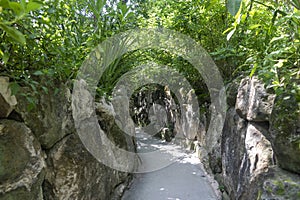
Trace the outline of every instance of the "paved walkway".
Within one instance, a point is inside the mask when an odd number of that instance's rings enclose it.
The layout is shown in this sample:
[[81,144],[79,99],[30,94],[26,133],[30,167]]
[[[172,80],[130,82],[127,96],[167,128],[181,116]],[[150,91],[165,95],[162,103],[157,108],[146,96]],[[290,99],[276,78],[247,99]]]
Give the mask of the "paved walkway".
[[[151,171],[153,172],[141,173],[135,174],[134,179],[129,189],[125,193],[122,200],[214,200],[218,199],[216,192],[216,186],[212,186],[216,182],[208,176],[204,171],[202,166],[195,154],[189,154],[183,149],[176,145],[163,142],[159,140],[147,137],[141,137],[138,141],[138,146],[139,152],[152,152],[154,151],[158,154],[150,155],[145,154],[140,155],[141,159],[141,163],[140,167],[141,171]],[[168,162],[164,163],[164,159],[168,159]],[[154,170],[156,165],[158,170],[152,171]],[[172,163],[170,161],[173,157]],[[163,166],[168,164],[168,166]]]

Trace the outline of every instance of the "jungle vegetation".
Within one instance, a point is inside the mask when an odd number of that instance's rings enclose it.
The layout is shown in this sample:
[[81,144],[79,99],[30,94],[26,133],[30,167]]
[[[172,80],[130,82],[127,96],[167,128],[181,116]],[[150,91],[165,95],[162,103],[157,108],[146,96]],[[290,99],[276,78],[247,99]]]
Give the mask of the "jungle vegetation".
[[[33,92],[25,95],[31,104],[35,104],[35,95],[39,95],[39,91],[48,92],[50,86],[57,82],[72,82],[77,74],[78,70],[87,56],[99,43],[116,34],[129,30],[139,28],[157,28],[164,27],[187,35],[195,40],[211,55],[218,67],[226,84],[239,76],[251,76],[256,75],[263,80],[267,88],[278,94],[286,90],[300,98],[299,80],[300,72],[300,0],[294,0],[154,0],[47,0],[43,1],[29,0],[0,0],[0,75],[10,76],[12,93],[17,93],[22,85],[31,88]],[[185,60],[180,57],[161,50],[148,49],[128,53],[114,63],[100,80],[98,91],[99,95],[109,95],[115,83],[124,73],[146,61],[151,61],[172,67],[183,73],[195,89],[198,96],[205,100],[209,97],[203,92],[206,90],[205,85],[193,67]]]

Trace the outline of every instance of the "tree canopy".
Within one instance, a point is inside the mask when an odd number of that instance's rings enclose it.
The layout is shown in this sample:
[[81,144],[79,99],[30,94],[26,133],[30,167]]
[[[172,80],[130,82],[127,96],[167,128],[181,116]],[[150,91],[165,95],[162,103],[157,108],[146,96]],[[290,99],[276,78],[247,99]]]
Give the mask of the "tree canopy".
[[[205,48],[215,61],[222,74],[224,80],[229,81],[240,75],[249,76],[257,75],[265,82],[266,86],[278,94],[286,90],[300,97],[299,83],[300,69],[300,4],[298,0],[267,1],[255,0],[155,0],[93,0],[89,1],[79,0],[47,0],[42,2],[33,0],[0,0],[0,73],[10,77],[12,82],[11,87],[14,93],[18,91],[19,85],[29,85],[35,92],[39,86],[47,93],[47,84],[51,84],[54,80],[65,81],[74,79],[82,63],[95,46],[109,37],[118,33],[135,28],[157,28],[162,27],[178,31],[191,37]],[[98,91],[100,95],[104,93],[109,93],[118,78],[127,71],[149,60],[175,68],[184,74],[194,87],[198,95],[203,94],[206,89],[198,74],[189,63],[177,55],[173,55],[162,50],[148,49],[128,53],[116,61],[100,80]],[[39,84],[39,77],[46,77],[43,85]]]

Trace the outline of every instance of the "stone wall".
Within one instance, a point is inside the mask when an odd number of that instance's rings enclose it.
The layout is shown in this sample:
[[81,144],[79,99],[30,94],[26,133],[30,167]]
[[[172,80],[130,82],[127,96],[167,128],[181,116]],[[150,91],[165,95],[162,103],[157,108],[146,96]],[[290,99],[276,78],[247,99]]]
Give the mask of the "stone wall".
[[[258,199],[300,199],[300,145],[300,133],[299,106],[295,98],[292,94],[283,94],[277,97],[273,94],[268,92],[256,76],[251,78],[245,78],[240,81],[233,81],[227,90],[228,98],[228,108],[225,122],[219,145],[213,152],[209,152],[201,158],[208,163],[204,164],[210,172],[211,171],[219,182],[222,190],[224,199],[243,199],[247,200]],[[203,145],[211,145],[207,143]],[[215,162],[218,160],[222,162]]]
[[[130,173],[118,171],[110,168],[97,161],[86,149],[79,138],[74,127],[71,104],[71,95],[70,91],[64,84],[56,85],[58,92],[53,89],[49,89],[49,93],[41,92],[38,98],[38,102],[34,108],[29,111],[27,107],[28,102],[22,93],[12,97],[10,93],[8,78],[0,77],[0,179],[0,200],[13,199],[19,200],[46,199],[82,199],[86,200],[91,199],[119,199],[123,191],[131,177]],[[104,102],[97,104],[97,113],[102,127],[105,126],[105,130],[114,143],[126,149],[134,149],[134,141],[123,133],[111,119],[113,115],[113,110],[107,109],[109,105]],[[22,88],[21,92],[30,92],[29,88]]]

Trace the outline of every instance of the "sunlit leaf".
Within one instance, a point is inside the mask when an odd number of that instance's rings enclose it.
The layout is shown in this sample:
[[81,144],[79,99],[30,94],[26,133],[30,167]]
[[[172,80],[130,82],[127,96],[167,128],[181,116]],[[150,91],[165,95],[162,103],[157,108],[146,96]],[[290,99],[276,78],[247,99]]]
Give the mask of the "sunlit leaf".
[[228,33],[226,39],[227,37],[227,41],[229,41],[232,36],[236,30],[237,29],[234,29],[232,30]]
[[233,27],[231,27],[227,29],[222,33],[225,34],[235,28]]
[[22,9],[22,7],[20,3],[14,2],[9,2],[9,6],[15,13],[15,14],[19,16],[23,14],[24,13],[24,9]]
[[21,6],[24,11],[26,7],[26,0],[21,0],[20,3]]
[[284,39],[286,37],[288,37],[288,35],[284,34],[278,37],[275,37],[271,39],[270,43],[272,43],[279,40]]
[[25,36],[19,31],[15,28],[8,26],[4,24],[0,24],[0,28],[4,30],[7,34],[17,42],[22,43],[20,44],[25,44],[26,42]]
[[30,1],[27,5],[26,8],[26,12],[28,12],[40,9],[42,5],[41,3],[34,2]]
[[120,9],[123,16],[127,13],[129,9],[126,5],[126,4],[121,1],[118,3],[118,8]]
[[256,24],[249,27],[250,30],[255,29],[259,27],[261,27],[261,25],[260,24]]
[[254,75],[257,69],[257,65],[258,66],[256,62],[253,67],[249,76],[250,76],[250,78]]
[[280,68],[283,66],[286,61],[287,63],[287,60],[285,59],[281,59],[273,66]]

